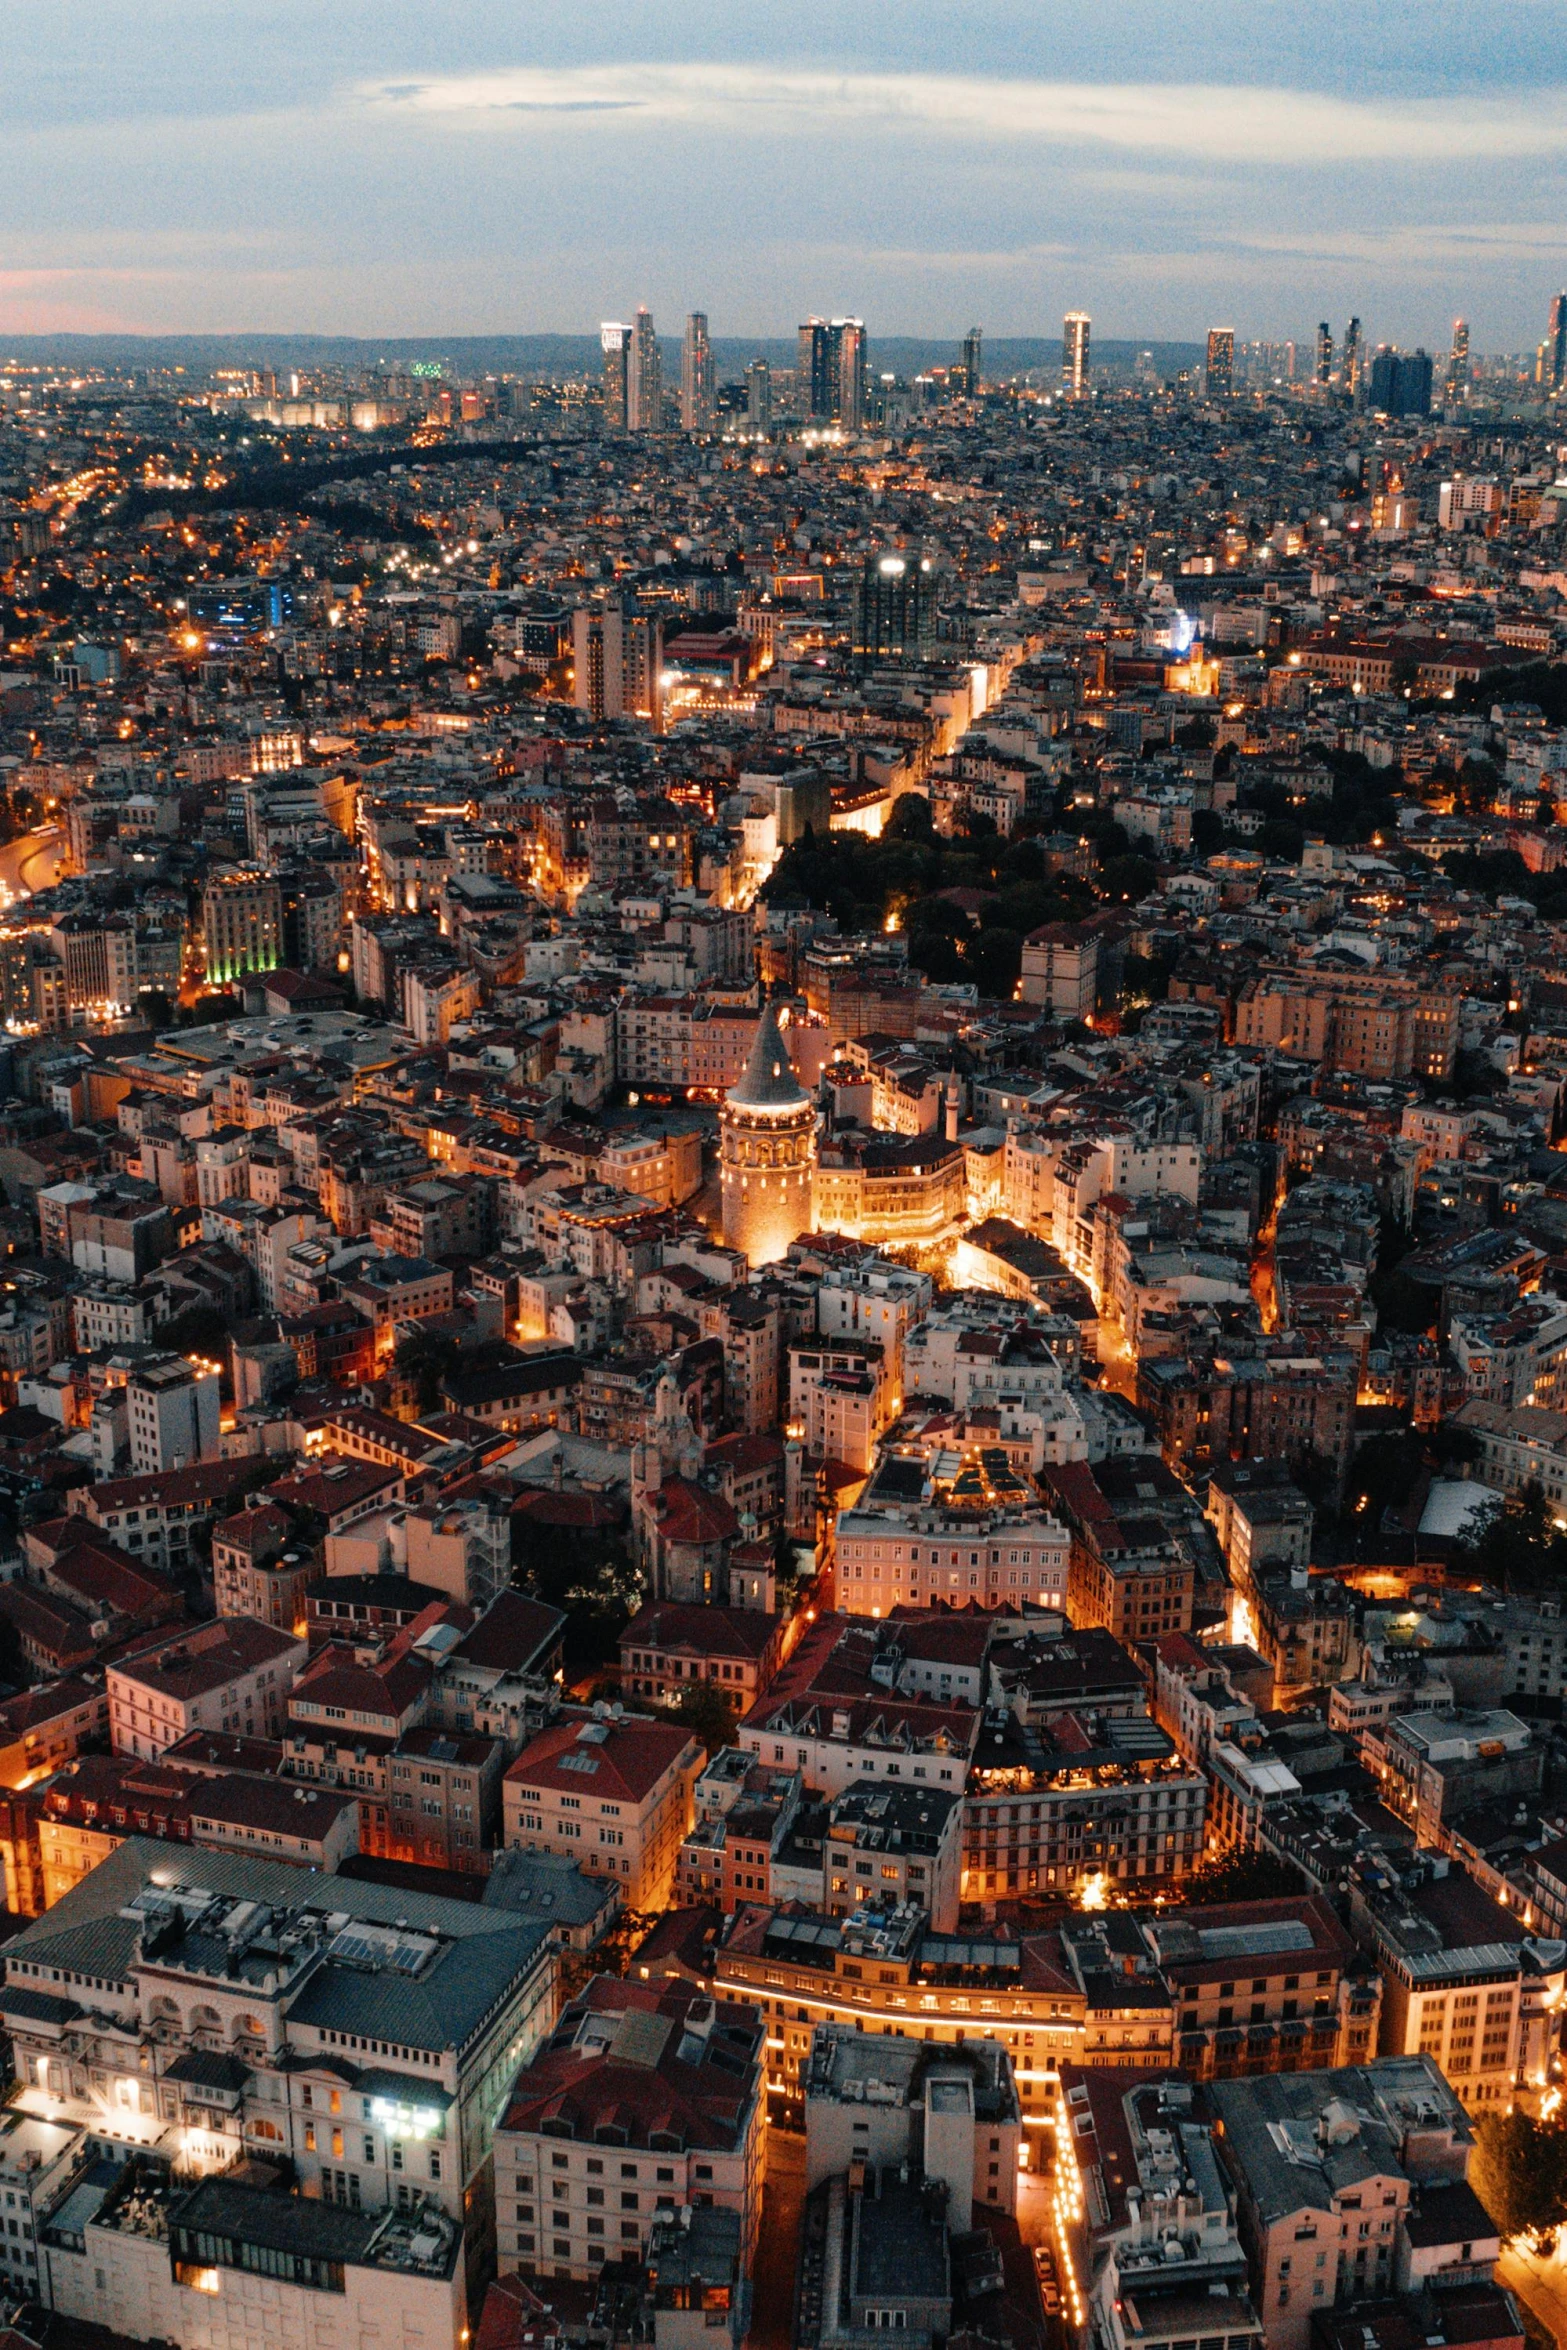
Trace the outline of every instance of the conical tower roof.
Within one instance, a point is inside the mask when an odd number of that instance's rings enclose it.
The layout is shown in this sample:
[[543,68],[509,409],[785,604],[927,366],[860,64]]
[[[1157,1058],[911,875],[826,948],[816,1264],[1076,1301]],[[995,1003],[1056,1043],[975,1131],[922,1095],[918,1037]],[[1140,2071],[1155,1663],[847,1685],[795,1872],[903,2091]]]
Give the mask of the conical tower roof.
[[801,1106],[809,1099],[797,1080],[788,1055],[772,1002],[765,1004],[754,1045],[743,1075],[729,1091],[726,1100],[740,1108],[783,1109]]

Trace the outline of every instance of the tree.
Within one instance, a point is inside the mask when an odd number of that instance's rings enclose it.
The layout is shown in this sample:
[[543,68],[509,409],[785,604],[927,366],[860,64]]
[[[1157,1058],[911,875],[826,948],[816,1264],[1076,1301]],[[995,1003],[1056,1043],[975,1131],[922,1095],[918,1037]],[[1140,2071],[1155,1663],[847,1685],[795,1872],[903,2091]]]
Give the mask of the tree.
[[1556,2226],[1567,2214],[1567,2126],[1560,2122],[1545,2123],[1516,2108],[1507,2114],[1486,2113],[1477,2120],[1468,2180],[1504,2239],[1536,2233]]
[[1105,893],[1110,899],[1137,904],[1154,892],[1158,883],[1158,870],[1150,859],[1139,854],[1112,857],[1103,867],[1100,881]]
[[1358,1449],[1350,1466],[1343,1510],[1347,1523],[1358,1531],[1376,1533],[1388,1508],[1399,1509],[1409,1500],[1426,1458],[1425,1440],[1420,1431],[1410,1428],[1369,1437]]
[[710,1756],[723,1748],[738,1744],[737,1717],[728,1693],[711,1683],[693,1683],[683,1691],[677,1706],[673,1710],[674,1718],[702,1742]]
[[459,1366],[460,1350],[455,1340],[437,1332],[432,1332],[420,1324],[406,1334],[398,1344],[395,1359],[395,1370],[415,1383],[420,1412],[430,1412],[440,1408],[442,1380]]
[[1308,1890],[1303,1876],[1291,1863],[1262,1850],[1236,1850],[1212,1858],[1179,1882],[1179,1897],[1184,1903],[1197,1904],[1283,1898]]
[[904,840],[929,843],[934,836],[929,795],[906,791],[896,798],[881,837],[887,841]]
[[1502,1592],[1560,1592],[1567,1584],[1567,1534],[1560,1529],[1539,1483],[1530,1482],[1519,1493],[1494,1501],[1481,1524],[1472,1515],[1455,1550],[1455,1563]]
[[982,997],[1003,1000],[1011,1000],[1020,974],[1022,935],[1014,929],[988,926],[981,930],[968,955],[968,966]]

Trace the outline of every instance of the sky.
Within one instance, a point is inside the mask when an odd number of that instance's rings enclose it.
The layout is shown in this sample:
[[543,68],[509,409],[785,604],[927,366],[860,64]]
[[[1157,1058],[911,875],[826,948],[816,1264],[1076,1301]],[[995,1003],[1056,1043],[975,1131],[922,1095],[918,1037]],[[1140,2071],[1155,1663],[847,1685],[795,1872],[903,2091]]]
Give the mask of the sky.
[[665,332],[700,307],[718,336],[786,334],[809,312],[862,314],[872,335],[1050,335],[1069,306],[1089,310],[1097,336],[1196,339],[1213,323],[1276,340],[1358,313],[1370,340],[1445,347],[1455,312],[1467,316],[1477,352],[1533,348],[1567,270],[1567,0],[1211,0],[1194,10],[1159,0],[528,0],[56,0],[0,10],[0,332],[305,332],[374,335],[584,332],[647,301]]

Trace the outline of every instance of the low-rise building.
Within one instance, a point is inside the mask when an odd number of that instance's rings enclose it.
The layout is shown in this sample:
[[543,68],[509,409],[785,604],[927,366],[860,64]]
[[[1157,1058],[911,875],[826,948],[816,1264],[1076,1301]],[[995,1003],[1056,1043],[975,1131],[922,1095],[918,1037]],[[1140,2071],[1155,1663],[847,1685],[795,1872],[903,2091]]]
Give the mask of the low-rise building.
[[503,1784],[503,1836],[508,1846],[559,1851],[589,1874],[614,1878],[628,1907],[649,1912],[669,1903],[679,1848],[692,1819],[694,1788],[701,1769],[701,1745],[677,1726],[600,1710],[590,1717],[567,1715],[540,1732],[507,1769]]
[[1508,2109],[1517,2081],[1543,2082],[1555,2047],[1555,2012],[1567,1987],[1567,1941],[1527,1930],[1521,1915],[1492,1898],[1444,1854],[1416,1853],[1402,1860],[1375,1850],[1357,1860],[1350,1877],[1351,1922],[1373,1955],[1383,1977],[1379,2046],[1384,2056],[1419,2056],[1436,2062],[1466,2109]]
[[696,1686],[715,1686],[741,1713],[749,1708],[768,1685],[783,1651],[786,1622],[781,1615],[752,1610],[658,1601],[641,1608],[619,1638],[622,1685],[631,1694],[664,1705],[678,1701],[685,1691]]
[[657,2219],[688,2206],[710,2207],[739,2215],[743,2261],[749,2269],[760,2223],[766,2127],[763,2024],[753,2008],[718,2001],[692,1984],[645,1984],[600,1976],[568,2006],[545,2043],[517,2076],[494,2140],[498,2251],[503,2266],[520,2260],[541,2275],[593,2281],[605,2262],[638,2257]]
[[195,1729],[273,1738],[282,1735],[289,1695],[309,1653],[306,1638],[241,1617],[221,1617],[210,1623],[144,1639],[120,1655],[106,1670],[111,1739],[116,1753],[150,1759]]
[[854,2026],[824,2021],[814,2028],[805,2080],[806,2192],[860,2164],[898,2172],[905,2166],[945,2188],[944,2213],[954,2235],[968,2232],[977,2209],[1015,2215],[1022,2120],[1010,2055],[998,2041],[981,2037],[950,2048],[900,2035],[872,2034]]
[[[1452,2191],[1464,2185],[1474,2137],[1464,2110],[1434,2059],[1417,2055],[1379,2058],[1359,2067],[1213,2083],[1208,2092],[1216,2117],[1218,2147],[1233,2193],[1269,2350],[1308,2350],[1314,2315],[1386,2299],[1408,2284],[1417,2259],[1411,2225],[1428,2204],[1451,2219],[1456,2235],[1435,2262],[1456,2283],[1466,2270],[1479,2282],[1490,2276],[1495,2235],[1472,2193],[1455,2204]],[[1429,2263],[1434,2247],[1423,2245],[1419,2264]]]

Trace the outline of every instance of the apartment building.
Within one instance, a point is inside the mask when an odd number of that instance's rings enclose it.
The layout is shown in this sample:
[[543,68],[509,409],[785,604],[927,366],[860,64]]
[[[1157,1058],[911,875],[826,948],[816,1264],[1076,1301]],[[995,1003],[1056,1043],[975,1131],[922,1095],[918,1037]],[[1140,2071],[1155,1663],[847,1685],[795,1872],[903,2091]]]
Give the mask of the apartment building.
[[855,1505],[839,1514],[834,1533],[837,1585],[847,1607],[874,1617],[939,1601],[1002,1610],[1028,1605],[1057,1609],[1066,1605],[1070,1548],[1067,1527],[1058,1516],[1039,1507],[1034,1486],[1013,1467],[1002,1447],[971,1446],[931,1458],[898,1448],[885,1451]]
[[740,1723],[739,1744],[762,1760],[800,1770],[806,1782],[831,1798],[861,1778],[922,1783],[936,1789],[962,1790],[980,1731],[981,1716],[971,1707],[891,1694],[869,1680],[869,1660],[862,1695],[825,1674],[821,1690],[812,1686],[817,1667],[825,1668],[843,1632],[843,1619],[826,1617],[808,1632],[771,1687]]
[[1095,1007],[1099,956],[1099,934],[1089,925],[1048,923],[1028,933],[1023,941],[1020,987],[1021,1001],[1046,1009],[1055,1019],[1088,1021]]
[[577,1862],[587,1874],[615,1879],[629,1908],[655,1910],[670,1900],[679,1848],[693,1818],[693,1793],[702,1764],[701,1746],[678,1726],[599,1711],[589,1718],[568,1714],[539,1733],[506,1772],[503,1787],[503,1836],[507,1846],[556,1851]]
[[1416,1853],[1401,1865],[1381,1853],[1356,1866],[1351,1876],[1351,1922],[1370,1947],[1383,1976],[1379,2051],[1386,2057],[1419,2057],[1436,2063],[1466,2109],[1508,2109],[1518,2080],[1543,2081],[1554,2045],[1552,2018],[1567,1985],[1562,1943],[1531,1936],[1518,1913],[1495,1900],[1444,1854]]
[[1176,1756],[1170,1739],[1147,1718],[1111,1718],[1067,1712],[1038,1727],[987,1722],[970,1770],[963,1814],[963,1899],[977,1902],[1028,1893],[1077,1898],[1088,1885],[1147,1883],[1149,1895],[1197,1865],[1204,1851],[1209,1789],[1205,1775]]
[[498,1739],[476,1736],[457,1736],[438,1727],[420,1726],[405,1731],[386,1763],[387,1832],[383,1849],[387,1857],[470,1875],[486,1873],[501,1811],[500,1793],[505,1754]]
[[193,1365],[181,1356],[141,1363],[129,1376],[125,1389],[129,1436],[130,1463],[133,1474],[150,1475],[184,1468],[219,1457],[220,1448],[219,1411],[219,1370],[216,1364]]
[[622,1633],[619,1646],[622,1687],[661,1705],[677,1702],[685,1690],[698,1685],[716,1686],[740,1711],[748,1710],[769,1683],[782,1656],[786,1625],[783,1616],[760,1611],[659,1601],[641,1608]]
[[546,2042],[518,2075],[494,2138],[497,2250],[503,2267],[522,2262],[538,2274],[592,2282],[605,2262],[638,2257],[656,2220],[686,2207],[732,2211],[740,2217],[742,2260],[749,2269],[760,2223],[766,2128],[764,2026],[754,2006],[715,1999],[693,1984],[626,1981],[601,1976],[568,2005]]
[[191,1534],[199,1527],[233,1510],[262,1474],[252,1459],[219,1460],[155,1474],[119,1478],[73,1488],[66,1498],[67,1511],[82,1513],[119,1547],[159,1568],[182,1571],[189,1561]]
[[1066,1599],[1073,1624],[1102,1627],[1120,1640],[1148,1640],[1191,1628],[1197,1571],[1189,1553],[1174,1541],[1161,1517],[1111,1505],[1086,1462],[1064,1462],[1042,1471],[1043,1486],[1071,1535]]
[[1016,2215],[1022,2118],[1010,2054],[998,2041],[978,2038],[954,2049],[833,2021],[814,2027],[805,2083],[806,2193],[830,2179],[846,2177],[854,2163],[916,2174],[945,2186],[945,2218],[954,2235],[969,2231],[977,2209]]
[[884,1352],[880,1341],[844,1338],[828,1343],[815,1339],[793,1341],[788,1348],[789,1382],[789,1430],[812,1456],[840,1461],[862,1472],[869,1470],[879,1438],[895,1416],[902,1400],[887,1377]]
[[963,1801],[956,1793],[869,1782],[850,1786],[828,1804],[821,1841],[820,1906],[828,1916],[845,1917],[867,1901],[922,1905],[935,1932],[957,1933],[962,1863]]
[[282,1734],[290,1692],[308,1657],[305,1637],[246,1618],[220,1617],[214,1621],[141,1640],[108,1665],[106,1677],[113,1751],[150,1760],[195,1729],[277,1739]]
[[1374,1967],[1358,1956],[1354,1944],[1323,1897],[1307,1895],[1255,1902],[1192,1907],[1144,1921],[1175,2003],[1175,2057],[1182,2070],[1197,2079],[1365,2062],[1375,2053],[1382,1986]]
[[274,1505],[263,1502],[217,1522],[212,1529],[212,1562],[215,1604],[219,1616],[248,1617],[277,1628],[294,1629],[306,1620],[306,1588],[320,1570],[313,1552],[299,1544],[291,1518]]
[[1423,988],[1417,980],[1381,970],[1366,972],[1261,971],[1244,982],[1235,1006],[1235,1043],[1243,1047],[1267,1046],[1295,1057],[1383,1082],[1413,1074],[1450,1082],[1458,1048],[1460,997],[1457,993]]
[[1308,2350],[1314,2317],[1409,2290],[1417,2266],[1439,2271],[1443,2282],[1486,2281],[1500,2249],[1494,2229],[1465,2181],[1474,2138],[1464,2108],[1433,2059],[1416,2056],[1376,2058],[1364,2066],[1214,2083],[1208,2092],[1216,2118],[1216,2144],[1232,2191],[1270,2350]]

